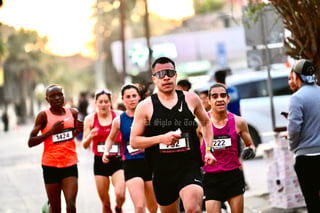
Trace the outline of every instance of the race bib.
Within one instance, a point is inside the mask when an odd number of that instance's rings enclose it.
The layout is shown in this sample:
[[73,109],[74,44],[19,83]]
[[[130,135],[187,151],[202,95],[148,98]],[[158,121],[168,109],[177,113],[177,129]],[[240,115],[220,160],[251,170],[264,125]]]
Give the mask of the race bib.
[[127,149],[129,154],[132,155],[136,155],[142,152],[143,152],[143,151],[139,149],[135,149],[130,146],[132,145],[127,145]]
[[70,129],[66,129],[59,133],[55,134],[52,135],[52,140],[54,144],[56,144],[68,141],[74,138],[73,131],[73,130],[71,127]]
[[104,153],[105,149],[105,143],[103,142],[98,142],[97,149],[98,152],[102,154]]
[[181,137],[175,144],[171,145],[167,145],[163,143],[160,143],[159,145],[159,149],[160,153],[170,153],[181,152],[190,150],[189,139],[189,133],[183,133],[182,132]]
[[[109,156],[121,155],[120,154],[120,144],[118,143],[114,143],[111,148],[109,152]],[[101,154],[103,154],[105,150],[105,143],[103,142],[99,142],[97,147],[97,151]]]
[[219,136],[214,136],[213,143],[212,147],[215,149],[224,149],[228,147],[231,147],[232,143],[231,142],[231,136],[229,135],[217,135]]

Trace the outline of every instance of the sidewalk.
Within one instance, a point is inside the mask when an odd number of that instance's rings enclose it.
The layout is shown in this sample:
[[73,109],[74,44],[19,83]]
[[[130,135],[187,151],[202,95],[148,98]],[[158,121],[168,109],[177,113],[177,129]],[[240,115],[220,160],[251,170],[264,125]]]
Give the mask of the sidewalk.
[[250,189],[245,192],[244,199],[244,213],[308,213],[305,207],[289,209],[278,208],[272,207],[269,197],[270,195],[268,190],[267,181],[268,175],[267,164],[265,159],[263,159],[263,153],[265,148],[269,147],[269,145],[264,146],[260,145],[257,151],[257,156],[255,160],[256,161],[260,160],[261,161],[258,165],[258,167],[263,167],[264,169],[254,167],[249,165],[255,162],[250,160],[243,162],[245,175],[246,180],[249,184]]
[[307,211],[305,207],[298,208],[292,209],[287,209],[275,208],[271,207],[271,205],[269,199],[269,194],[267,193],[268,194],[254,195],[247,197],[245,195],[245,206],[244,213],[307,213]]

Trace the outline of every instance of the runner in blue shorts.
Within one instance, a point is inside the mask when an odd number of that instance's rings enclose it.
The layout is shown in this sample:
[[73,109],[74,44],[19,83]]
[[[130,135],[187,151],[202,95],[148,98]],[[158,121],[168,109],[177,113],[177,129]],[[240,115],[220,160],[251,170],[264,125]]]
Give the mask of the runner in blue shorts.
[[127,84],[122,87],[121,92],[122,100],[127,110],[114,120],[110,134],[106,141],[105,152],[104,150],[103,161],[107,165],[111,164],[110,150],[115,141],[117,134],[121,131],[122,139],[121,147],[124,164],[124,172],[126,184],[131,198],[133,202],[136,213],[145,212],[146,207],[151,213],[156,213],[158,208],[154,193],[152,182],[152,174],[144,159],[144,150],[134,149],[129,145],[130,139],[131,125],[132,125],[135,109],[140,100],[139,90],[135,85]]

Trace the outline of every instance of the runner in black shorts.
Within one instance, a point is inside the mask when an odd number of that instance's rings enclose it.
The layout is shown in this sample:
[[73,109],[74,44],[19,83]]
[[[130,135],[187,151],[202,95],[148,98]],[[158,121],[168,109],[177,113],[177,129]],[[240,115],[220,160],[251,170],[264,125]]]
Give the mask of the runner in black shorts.
[[67,107],[64,104],[64,92],[62,87],[58,85],[52,84],[47,87],[45,96],[47,101],[50,105],[50,107],[38,113],[28,141],[28,146],[31,147],[36,146],[43,143],[43,150],[41,163],[43,171],[43,176],[47,195],[49,201],[44,205],[45,209],[50,203],[50,212],[61,212],[61,191],[65,199],[67,212],[76,212],[76,199],[78,191],[78,170],[77,165],[78,161],[77,148],[75,138],[83,129],[83,122],[78,120],[78,113],[76,109]]
[[124,161],[125,180],[127,181],[135,177],[140,177],[142,178],[144,182],[153,180],[152,179],[152,172],[148,166],[146,166],[146,163],[144,159],[134,159],[132,160]]
[[230,198],[236,196],[245,192],[245,187],[243,175],[240,169],[235,169],[230,171],[219,173],[209,173],[204,176],[204,184],[205,200],[216,200],[224,202]]
[[[179,196],[179,194],[180,190],[184,188],[184,187],[192,184],[201,186],[202,188],[202,178],[199,167],[197,166],[189,166],[189,165],[177,171],[173,171],[172,173],[165,175],[166,174],[159,175],[155,175],[153,182],[158,203],[163,206],[166,206],[176,201]],[[167,178],[163,178],[164,175]]]
[[116,171],[124,169],[123,168],[123,162],[120,156],[114,156],[109,158],[110,162],[111,163],[107,164],[103,163],[102,158],[101,156],[94,156],[94,175],[99,175],[107,177],[112,176]]
[[94,155],[94,171],[96,186],[103,208],[103,212],[112,212],[110,197],[109,192],[110,183],[113,184],[115,195],[115,212],[118,213],[122,212],[122,207],[125,200],[125,185],[123,167],[121,156],[120,147],[121,135],[118,135],[112,150],[112,163],[108,164],[104,164],[102,161],[102,157],[105,149],[105,142],[110,133],[112,127],[112,123],[115,118],[123,112],[121,111],[111,109],[112,104],[111,91],[107,89],[98,89],[95,94],[95,98],[96,112],[90,114],[85,117],[82,144],[84,148],[89,148],[92,142],[92,151]]
[[47,184],[54,183],[58,183],[62,181],[65,178],[70,177],[74,177],[78,178],[78,170],[77,165],[74,165],[69,167],[61,168],[46,166],[42,165],[43,171],[43,177],[46,185]]
[[130,134],[135,110],[140,98],[139,90],[135,85],[127,84],[122,87],[121,92],[122,100],[127,110],[114,120],[110,134],[106,141],[106,145],[102,161],[108,165],[112,162],[112,157],[109,156],[111,148],[115,141],[117,134],[121,131],[122,139],[121,148],[122,152],[122,156],[124,163],[124,172],[126,184],[135,208],[135,212],[145,212],[146,207],[151,213],[156,213],[158,208],[152,184],[152,173],[150,169],[146,164],[144,157],[144,150],[134,149],[130,146]]
[[[236,115],[228,111],[227,108],[230,98],[226,88],[223,84],[217,83],[209,89],[209,99],[212,110],[207,113],[212,123],[212,129],[215,134],[211,150],[217,160],[216,164],[212,166],[208,165],[203,165],[204,175],[204,186],[206,210],[209,212],[221,212],[221,205],[224,201],[228,201],[230,207],[232,212],[243,212],[244,207],[243,196],[245,190],[245,186],[243,174],[240,168],[241,164],[239,160],[239,149],[238,145],[239,140],[238,135],[240,135],[244,142],[248,150],[252,149],[252,153],[251,157],[254,157],[255,148],[250,135],[247,124],[244,118]],[[201,150],[203,154],[203,159],[206,149],[205,144],[201,144]]]
[[[213,133],[209,119],[201,104],[200,98],[194,93],[180,90],[175,90],[176,86],[177,73],[175,69],[175,63],[170,59],[166,57],[159,57],[152,65],[153,74],[152,78],[157,87],[158,91],[138,104],[135,114],[131,132],[131,138],[130,143],[133,148],[145,149],[145,158],[153,173],[153,183],[156,196],[161,212],[179,213],[179,196],[186,212],[195,212],[200,213],[202,208],[203,194],[203,189],[201,185],[201,176],[200,169],[202,165],[199,139],[196,132],[197,126],[195,119],[197,117],[203,129],[203,135],[208,146],[212,146]],[[212,165],[215,163],[215,159],[209,150],[205,156],[205,163]]]

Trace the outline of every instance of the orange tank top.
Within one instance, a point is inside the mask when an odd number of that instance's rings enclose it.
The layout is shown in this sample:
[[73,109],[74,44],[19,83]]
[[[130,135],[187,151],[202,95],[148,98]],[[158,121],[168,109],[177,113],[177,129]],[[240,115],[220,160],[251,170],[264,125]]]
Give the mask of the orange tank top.
[[65,115],[56,115],[52,113],[50,109],[48,109],[45,111],[47,118],[47,123],[46,127],[42,130],[42,134],[50,130],[55,122],[63,120],[64,122],[64,129],[62,132],[49,136],[44,142],[44,148],[42,158],[42,165],[56,167],[60,168],[67,167],[77,164],[78,162],[76,142],[75,142],[73,133],[74,127],[74,123],[75,123],[73,115],[69,108],[64,107]]

